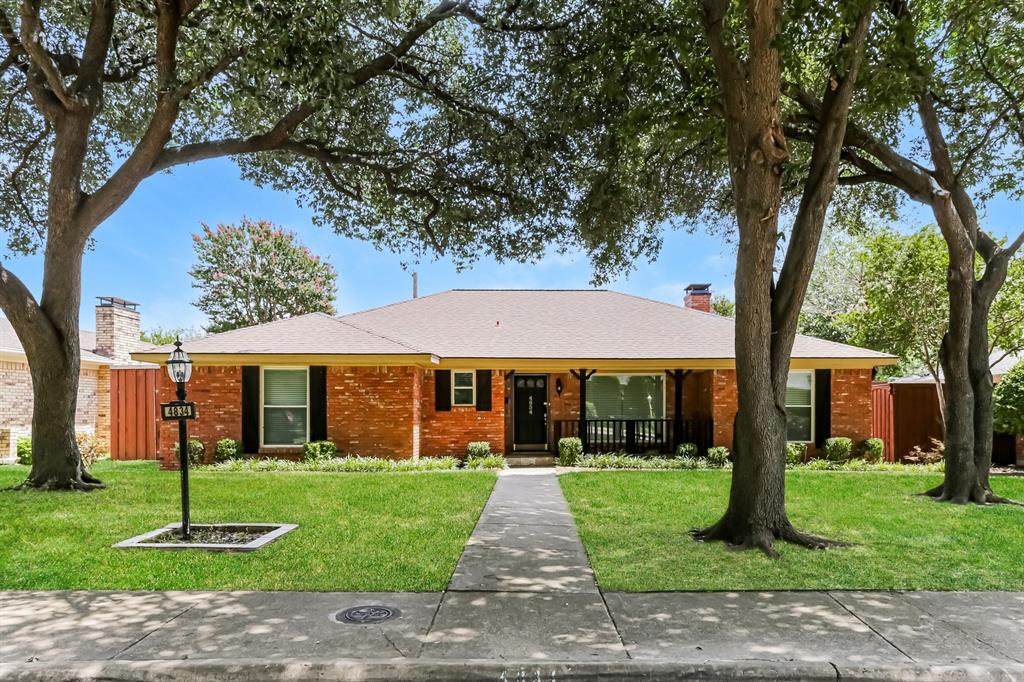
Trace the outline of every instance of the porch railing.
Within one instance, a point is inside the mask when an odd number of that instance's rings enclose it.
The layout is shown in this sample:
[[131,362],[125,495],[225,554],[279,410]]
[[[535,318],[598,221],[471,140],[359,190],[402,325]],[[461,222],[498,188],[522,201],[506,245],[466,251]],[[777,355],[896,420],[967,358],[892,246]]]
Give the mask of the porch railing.
[[[713,423],[711,419],[682,419],[679,439],[675,438],[673,419],[587,419],[586,423],[587,449],[589,453],[625,451],[629,453],[640,453],[654,451],[661,453],[671,453],[676,443],[691,442],[696,444],[701,455],[712,445]],[[580,420],[555,420],[555,441],[565,437],[580,437]]]

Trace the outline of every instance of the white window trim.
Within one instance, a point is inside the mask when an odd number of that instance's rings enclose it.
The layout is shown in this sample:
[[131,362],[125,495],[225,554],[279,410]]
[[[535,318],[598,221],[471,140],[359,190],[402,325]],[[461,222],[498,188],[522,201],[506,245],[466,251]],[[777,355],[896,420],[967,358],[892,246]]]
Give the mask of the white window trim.
[[306,426],[305,441],[309,442],[310,416],[309,412],[310,394],[309,367],[281,366],[260,366],[260,404],[259,415],[260,449],[284,449],[302,447],[297,444],[266,444],[264,436],[264,422],[266,405],[264,399],[264,390],[265,382],[264,375],[266,370],[286,370],[295,371],[304,370],[306,374],[306,406],[294,405],[280,405],[270,406],[274,408],[299,408],[304,407],[306,411]]
[[[451,403],[452,407],[475,407],[477,394],[476,370],[453,370],[451,376]],[[471,374],[472,383],[470,387],[463,386],[457,387],[463,391],[467,388],[472,388],[472,401],[468,403],[457,403],[455,397],[456,385],[455,378],[456,374]]]
[[[798,443],[811,444],[816,442],[815,436],[816,424],[816,372],[813,370],[790,369],[788,374],[800,373],[810,375],[810,439],[802,441],[788,441]],[[807,407],[802,405],[794,405],[791,407]],[[791,406],[787,404],[786,407],[787,411]]]
[[[618,372],[610,371],[602,372],[598,371],[591,375],[587,380],[597,375],[608,376],[613,376],[617,377],[622,376],[628,377],[633,376],[658,377],[662,377],[661,386],[662,384],[662,413],[661,420],[669,419],[667,416],[668,411],[667,400],[667,377],[663,374],[648,372]],[[657,416],[653,419],[659,419]]]

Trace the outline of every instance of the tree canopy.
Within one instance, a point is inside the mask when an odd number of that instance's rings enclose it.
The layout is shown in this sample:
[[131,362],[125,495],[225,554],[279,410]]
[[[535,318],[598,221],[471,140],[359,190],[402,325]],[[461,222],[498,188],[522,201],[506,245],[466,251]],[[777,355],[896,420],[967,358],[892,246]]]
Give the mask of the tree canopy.
[[[894,354],[901,358],[898,365],[883,369],[882,376],[895,376],[926,371],[937,377],[940,372],[939,347],[948,325],[948,294],[946,290],[946,275],[949,259],[945,243],[935,226],[927,226],[916,231],[907,233],[886,228],[853,236],[834,235],[819,258],[801,317],[801,332]],[[1010,262],[1006,281],[993,303],[989,320],[989,351],[995,361],[1024,349],[1024,258],[1018,257]]]

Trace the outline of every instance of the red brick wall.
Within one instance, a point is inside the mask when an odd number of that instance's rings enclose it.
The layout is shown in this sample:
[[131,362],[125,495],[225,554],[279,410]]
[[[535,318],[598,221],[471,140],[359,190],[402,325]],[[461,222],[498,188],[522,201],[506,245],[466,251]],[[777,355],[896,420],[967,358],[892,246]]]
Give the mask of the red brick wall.
[[327,367],[327,438],[334,442],[340,453],[355,455],[389,457],[398,459],[411,457],[413,453],[413,437],[415,376],[420,370],[410,367]]
[[[831,375],[831,435],[849,437],[857,444],[871,435],[872,404],[871,399],[871,369],[834,369]],[[735,370],[715,370],[712,382],[712,417],[714,421],[714,442],[716,446],[732,447],[733,422],[737,408]],[[815,449],[813,443],[807,448],[810,455]]]
[[711,406],[711,415],[713,422],[713,441],[715,446],[733,447],[733,426],[734,418],[738,408],[735,370],[713,370],[710,382]]
[[477,411],[475,407],[454,407],[449,411],[436,412],[434,396],[434,375],[432,371],[425,372],[422,381],[420,451],[423,456],[454,455],[465,456],[467,443],[477,441],[489,441],[492,452],[501,453],[505,452],[505,388],[504,371],[492,371],[492,411]]
[[855,446],[864,440],[871,437],[872,424],[871,369],[836,369],[831,371],[831,398],[832,402],[831,421],[831,435],[848,437],[853,440]]
[[[206,460],[211,462],[217,440],[224,438],[241,439],[241,368],[237,366],[216,366],[212,367],[195,367],[188,385],[188,400],[196,403],[197,419],[188,422],[188,433],[190,438],[197,438],[204,443]],[[178,421],[158,421],[157,437],[158,456],[164,468],[177,468],[178,462],[174,452],[174,445],[178,440]],[[170,380],[165,371],[161,367],[157,388],[157,402],[169,402],[176,399],[176,386]]]

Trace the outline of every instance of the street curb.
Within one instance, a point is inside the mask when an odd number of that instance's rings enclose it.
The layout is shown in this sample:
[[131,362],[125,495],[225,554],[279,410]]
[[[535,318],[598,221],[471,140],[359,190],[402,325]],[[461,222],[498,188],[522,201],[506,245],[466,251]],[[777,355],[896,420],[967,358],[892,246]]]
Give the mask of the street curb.
[[649,681],[757,679],[761,680],[968,681],[1024,680],[1024,664],[995,665],[991,664],[928,665],[912,663],[884,666],[835,666],[828,662],[714,661],[699,663],[676,661],[639,661],[635,660],[559,662],[472,660],[401,659],[372,661],[360,660],[311,660],[205,659],[201,660],[107,661],[8,663],[0,664],[0,680],[15,682],[127,681],[148,682],[190,682],[212,679],[222,682],[253,682],[257,680],[279,680],[289,682],[323,682],[403,680],[447,680],[453,682],[467,682],[471,680],[515,680],[521,682],[539,682],[553,680],[586,680],[604,682],[626,679],[640,679]]

